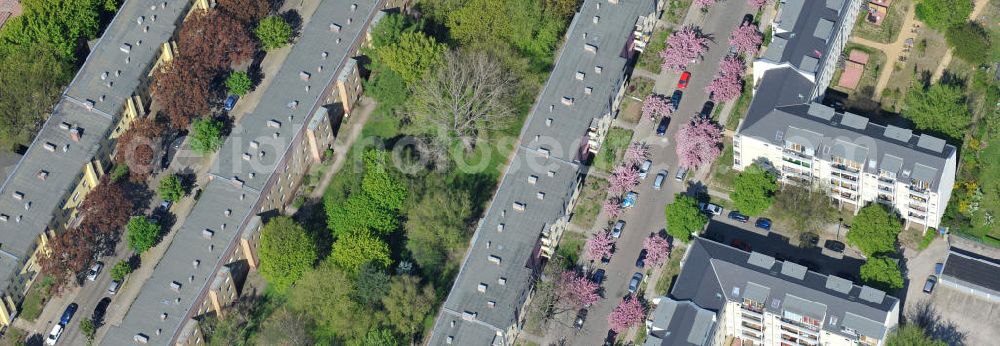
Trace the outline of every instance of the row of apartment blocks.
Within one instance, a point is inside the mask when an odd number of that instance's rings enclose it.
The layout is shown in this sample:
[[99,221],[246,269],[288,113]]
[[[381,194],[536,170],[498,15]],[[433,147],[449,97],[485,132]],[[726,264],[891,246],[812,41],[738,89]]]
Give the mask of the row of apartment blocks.
[[134,344],[183,345],[198,345],[206,343],[199,323],[209,315],[225,318],[225,308],[241,296],[246,276],[256,269],[259,261],[257,254],[261,227],[269,217],[279,214],[293,196],[309,167],[319,163],[324,150],[332,147],[337,123],[351,112],[362,93],[360,67],[355,59],[362,45],[370,42],[372,26],[383,17],[387,8],[404,8],[407,2],[391,0],[329,0],[307,5],[302,13],[306,20],[300,36],[253,111],[240,119],[216,157],[203,192],[134,301],[127,303],[129,309],[122,320],[110,322],[111,327],[101,344],[110,345]]
[[15,318],[24,293],[37,276],[39,269],[35,259],[47,248],[48,240],[68,227],[76,225],[81,221],[76,209],[105,173],[114,154],[115,139],[130,126],[135,119],[146,116],[150,100],[148,87],[152,73],[158,65],[172,61],[176,48],[171,39],[180,23],[195,11],[209,9],[208,0],[174,1],[127,0],[95,45],[80,70],[71,82],[19,162],[6,178],[0,191],[0,267],[3,301],[0,305],[0,327],[6,327]]
[[882,203],[895,209],[910,227],[938,227],[950,196],[955,177],[957,149],[943,140],[926,134],[914,134],[911,130],[891,125],[874,124],[861,115],[836,110],[820,103],[840,60],[842,51],[864,2],[859,0],[832,0],[822,1],[788,0],[782,3],[772,27],[772,41],[760,57],[753,62],[753,100],[734,137],[733,167],[739,171],[755,163],[779,173],[783,182],[804,185],[815,185],[827,190],[837,204],[857,211],[869,202]]
[[695,238],[682,261],[682,269],[669,296],[653,299],[655,306],[646,322],[649,335],[644,346],[680,345],[747,345],[814,346],[821,345],[840,346],[857,345],[876,346],[883,345],[888,335],[898,324],[900,316],[900,303],[898,299],[870,286],[857,286],[848,280],[811,271],[801,265],[754,252],[750,253],[705,239]]

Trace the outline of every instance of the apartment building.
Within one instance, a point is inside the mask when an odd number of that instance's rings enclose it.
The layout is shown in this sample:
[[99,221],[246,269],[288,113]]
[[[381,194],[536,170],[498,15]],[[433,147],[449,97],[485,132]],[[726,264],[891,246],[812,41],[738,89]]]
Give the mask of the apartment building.
[[[842,207],[856,211],[871,202],[882,203],[896,210],[909,227],[925,228],[938,226],[953,188],[957,163],[957,149],[941,139],[925,134],[916,134],[910,129],[872,123],[864,116],[836,110],[817,102],[828,87],[829,80],[857,14],[856,1],[814,1],[788,0],[782,6],[771,45],[765,51],[762,58],[754,62],[754,98],[734,137],[733,168],[740,170],[756,163],[779,174],[783,182],[804,185],[816,185],[829,190],[832,200]],[[786,56],[794,45],[794,51],[814,51],[815,55],[803,54],[800,59],[807,68],[789,63],[797,60]],[[780,54],[785,63],[773,63]],[[790,31],[779,32],[777,28],[783,25]],[[833,37],[824,41],[819,37]]]
[[[566,42],[557,56],[555,66],[523,128],[512,160],[502,178],[497,192],[479,223],[454,284],[439,313],[429,341],[430,345],[513,345],[524,323],[526,305],[530,302],[533,285],[547,258],[553,253],[570,218],[587,167],[585,163],[599,148],[623,97],[630,61],[648,33],[650,18],[655,18],[656,4],[654,0],[632,1],[586,0],[572,21],[565,37]],[[647,34],[634,36],[636,29]]]
[[127,0],[123,3],[119,11],[99,39],[25,153],[0,187],[0,273],[3,300],[0,304],[0,326],[7,326],[17,314],[17,307],[40,270],[34,259],[45,249],[49,238],[80,221],[75,209],[99,182],[107,169],[114,149],[115,138],[137,118],[146,116],[150,101],[148,87],[150,76],[155,66],[173,57],[170,40],[180,23],[194,10],[208,8],[205,0],[179,1]]
[[883,345],[888,333],[897,326],[900,316],[900,303],[898,299],[872,287],[855,285],[849,280],[817,273],[795,263],[779,261],[772,257],[754,252],[747,252],[702,238],[695,238],[682,261],[682,269],[669,296],[656,299],[656,305],[646,323],[649,335],[645,345],[736,345],[808,345]]
[[319,163],[324,150],[332,147],[335,125],[352,110],[361,93],[361,86],[355,58],[368,36],[373,22],[382,17],[380,10],[401,2],[381,0],[329,0],[318,3],[302,30],[300,36],[254,110],[240,119],[223,145],[211,167],[209,181],[148,280],[133,284],[143,284],[140,292],[132,302],[121,302],[129,308],[121,322],[111,321],[106,337],[99,342],[106,345],[145,344],[168,345],[198,345],[206,343],[199,324],[209,314],[225,318],[224,308],[240,297],[248,270],[256,270],[259,260],[257,252],[261,227],[268,216],[278,214],[293,196],[310,165]]

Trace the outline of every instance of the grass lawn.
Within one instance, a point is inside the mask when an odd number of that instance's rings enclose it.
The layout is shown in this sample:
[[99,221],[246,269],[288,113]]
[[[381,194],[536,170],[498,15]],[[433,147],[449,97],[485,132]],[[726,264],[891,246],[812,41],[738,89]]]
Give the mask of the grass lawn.
[[659,296],[666,295],[672,287],[674,278],[679,274],[681,267],[681,260],[684,256],[686,248],[677,247],[672,250],[667,263],[664,266],[663,270],[659,278],[654,287],[655,293]]
[[641,119],[641,111],[642,103],[627,97],[623,98],[618,117],[619,120],[629,124],[637,124]]
[[573,224],[584,229],[590,229],[594,224],[601,210],[604,201],[607,196],[608,181],[603,177],[593,175],[589,175],[584,182],[577,204],[573,210],[573,215],[571,221]]
[[891,65],[892,73],[880,100],[882,109],[889,112],[896,113],[901,111],[906,91],[915,79],[922,79],[931,74],[936,69],[947,50],[947,45],[943,35],[933,30],[922,28],[914,39],[914,47],[910,52],[905,63],[897,60],[886,64],[886,72]]
[[585,235],[578,232],[570,231],[564,232],[556,251],[557,254],[566,259],[566,265],[574,266],[578,261],[585,242]]
[[736,103],[732,112],[727,119],[725,125],[725,129],[735,131],[740,121],[745,115],[751,103],[753,95],[752,88],[753,78],[751,74],[744,77],[744,84],[745,86],[741,95],[737,98]]
[[661,20],[672,23],[680,23],[684,18],[687,14],[693,0],[669,0],[669,4],[666,7],[663,14]]
[[651,94],[655,83],[652,79],[636,76],[631,78],[627,87],[626,88],[626,95],[633,97],[639,100],[644,100],[647,96]]
[[655,29],[648,45],[639,57],[637,67],[651,72],[658,75],[661,71],[662,60],[659,56],[659,53],[665,49],[667,37],[671,34],[672,30],[668,28],[659,28]]
[[883,43],[890,43],[895,42],[901,30],[907,30],[907,28],[901,28],[906,11],[911,4],[909,0],[897,0],[892,2],[886,17],[879,26],[871,24],[867,19],[866,11],[862,10],[857,19],[853,34],[865,39]]
[[710,184],[716,187],[731,191],[735,178],[737,172],[732,168],[733,162],[733,152],[732,141],[728,136],[723,139],[724,149],[720,157],[716,159],[712,166]]
[[623,154],[630,143],[633,134],[632,130],[616,127],[611,127],[598,154],[595,156],[593,166],[595,168],[601,172],[610,172],[613,167],[620,161]]
[[37,319],[50,296],[49,288],[51,287],[52,281],[51,277],[47,276],[40,278],[31,286],[26,294],[21,306],[21,310],[20,317],[30,321]]

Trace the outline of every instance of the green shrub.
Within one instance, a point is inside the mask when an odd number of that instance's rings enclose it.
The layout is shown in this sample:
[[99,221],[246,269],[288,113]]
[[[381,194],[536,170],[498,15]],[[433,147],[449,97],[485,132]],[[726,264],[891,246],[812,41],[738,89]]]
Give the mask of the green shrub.
[[214,152],[220,149],[223,143],[222,133],[224,125],[221,121],[209,118],[210,119],[196,119],[192,125],[191,140],[191,146],[192,150],[200,154],[205,154]]
[[111,269],[110,274],[112,279],[121,282],[124,280],[127,275],[131,273],[133,269],[129,263],[125,260],[121,260],[114,265]]
[[175,202],[181,199],[185,193],[179,177],[175,174],[164,177],[160,182],[158,189],[160,196],[166,201]]
[[247,73],[243,71],[235,71],[230,74],[225,81],[225,85],[229,93],[241,96],[245,95],[252,88],[253,84]]
[[937,236],[937,230],[933,228],[929,228],[924,235],[918,244],[918,250],[923,250],[927,248]]
[[971,64],[978,65],[984,64],[989,62],[991,57],[991,42],[989,34],[983,27],[974,22],[968,22],[963,24],[954,26],[948,29],[946,33],[947,42],[952,49],[955,56]]
[[278,16],[270,16],[260,21],[260,22],[255,30],[255,34],[261,44],[262,48],[266,51],[270,51],[284,46],[290,42],[292,35],[292,28],[284,19]]
[[110,178],[112,182],[118,182],[122,178],[129,174],[129,169],[127,165],[123,163],[115,165],[111,172]]
[[932,28],[941,32],[945,32],[948,28],[965,22],[973,9],[972,1],[968,0],[921,0],[916,6],[915,11],[916,17]]

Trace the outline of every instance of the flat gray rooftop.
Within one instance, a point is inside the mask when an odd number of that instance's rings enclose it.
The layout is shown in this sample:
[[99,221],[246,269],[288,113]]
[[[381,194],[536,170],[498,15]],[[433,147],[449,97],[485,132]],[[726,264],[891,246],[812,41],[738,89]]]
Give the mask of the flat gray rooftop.
[[828,52],[829,45],[833,40],[833,35],[843,25],[854,25],[854,23],[843,23],[841,14],[847,11],[851,1],[835,0],[826,1],[816,0],[786,0],[780,9],[779,15],[776,19],[775,24],[779,30],[774,35],[771,45],[763,53],[761,58],[777,63],[787,62],[796,67],[808,73],[815,73],[820,59],[824,58],[823,54]]

